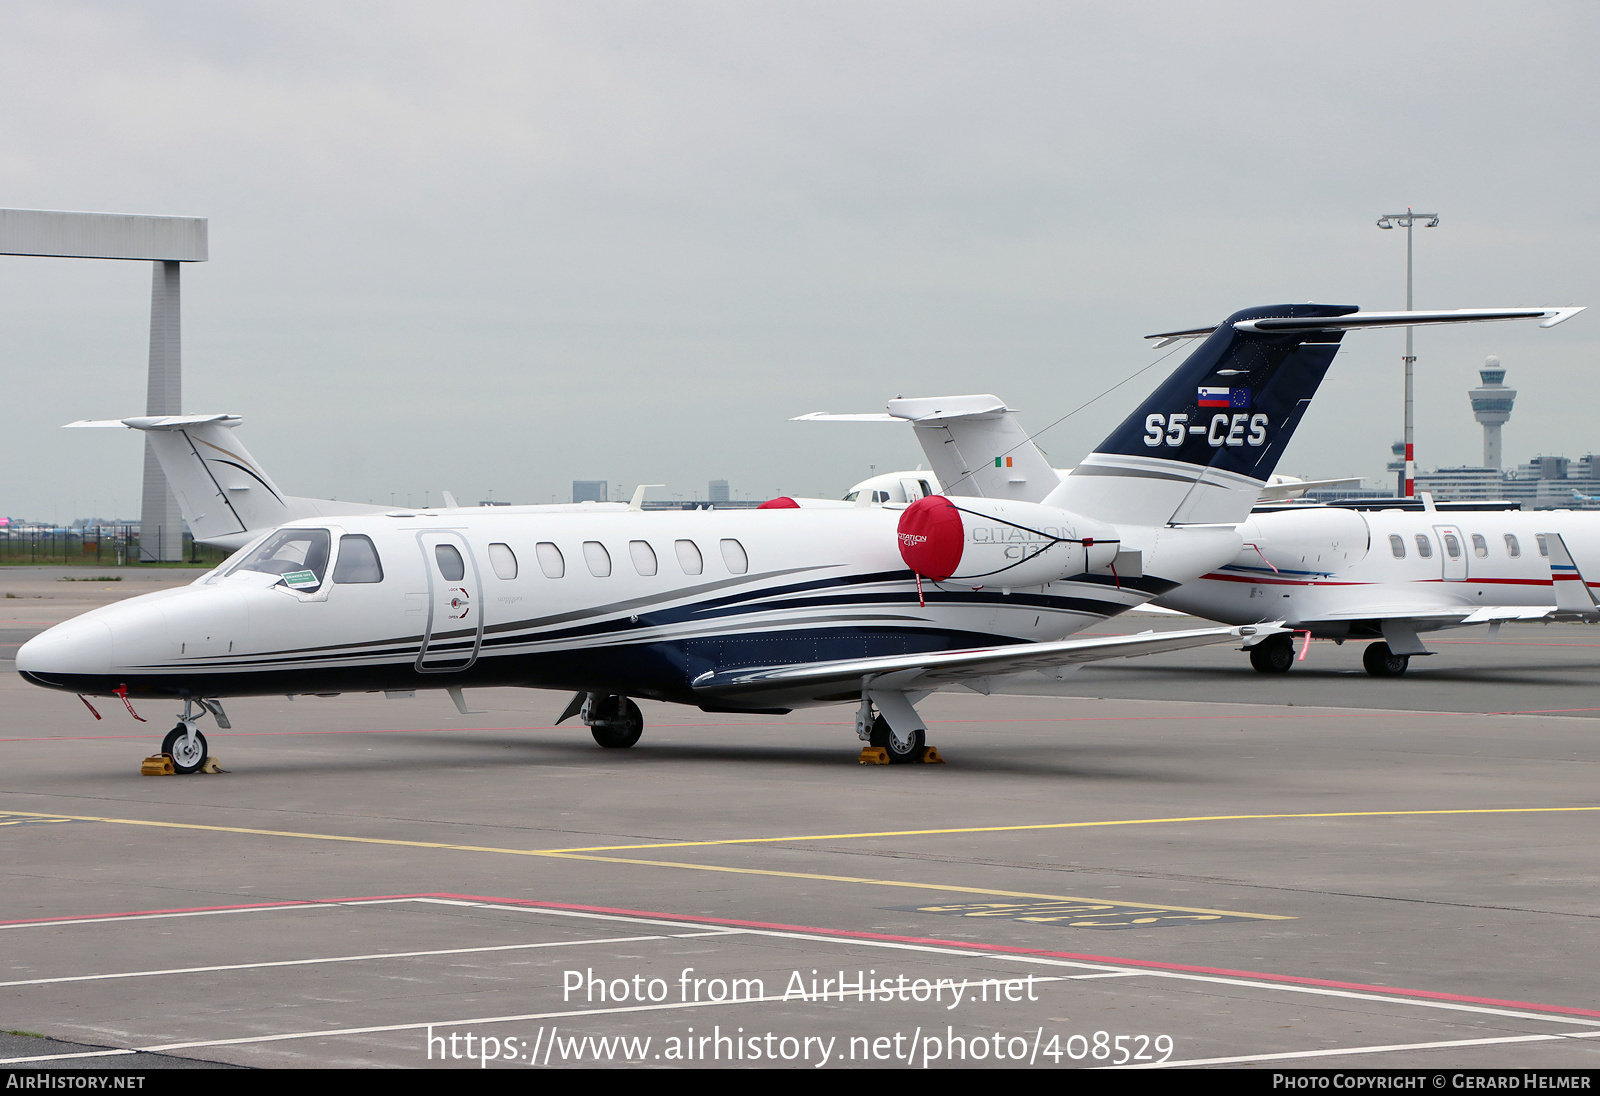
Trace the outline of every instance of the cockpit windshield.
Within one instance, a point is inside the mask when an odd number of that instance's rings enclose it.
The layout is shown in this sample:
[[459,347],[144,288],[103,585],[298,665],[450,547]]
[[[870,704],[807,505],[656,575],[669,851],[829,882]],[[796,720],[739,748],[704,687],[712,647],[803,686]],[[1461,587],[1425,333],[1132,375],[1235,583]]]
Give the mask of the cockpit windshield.
[[322,584],[330,552],[330,533],[324,529],[283,529],[270,537],[244,560],[229,571],[229,575],[242,571],[252,571],[281,576],[284,585],[297,591],[314,592]]

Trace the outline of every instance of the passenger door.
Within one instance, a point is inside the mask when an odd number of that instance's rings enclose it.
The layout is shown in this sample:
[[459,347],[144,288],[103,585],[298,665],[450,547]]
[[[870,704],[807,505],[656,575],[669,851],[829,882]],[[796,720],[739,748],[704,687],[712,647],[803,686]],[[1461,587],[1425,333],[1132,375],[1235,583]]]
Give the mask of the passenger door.
[[1441,576],[1444,581],[1465,581],[1467,577],[1467,541],[1457,526],[1435,525],[1434,529],[1440,548]]
[[415,667],[418,672],[446,673],[463,671],[474,664],[480,652],[484,625],[481,600],[481,581],[476,561],[464,537],[455,532],[427,531],[416,534],[429,584],[426,621]]

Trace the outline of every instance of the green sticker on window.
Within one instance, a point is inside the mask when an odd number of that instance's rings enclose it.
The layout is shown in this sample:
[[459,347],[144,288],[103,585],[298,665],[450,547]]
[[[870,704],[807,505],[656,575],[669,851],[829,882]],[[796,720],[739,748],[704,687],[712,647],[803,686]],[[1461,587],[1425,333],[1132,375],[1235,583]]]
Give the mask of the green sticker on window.
[[320,583],[314,571],[308,570],[302,570],[288,573],[282,576],[284,584],[291,588],[315,587]]

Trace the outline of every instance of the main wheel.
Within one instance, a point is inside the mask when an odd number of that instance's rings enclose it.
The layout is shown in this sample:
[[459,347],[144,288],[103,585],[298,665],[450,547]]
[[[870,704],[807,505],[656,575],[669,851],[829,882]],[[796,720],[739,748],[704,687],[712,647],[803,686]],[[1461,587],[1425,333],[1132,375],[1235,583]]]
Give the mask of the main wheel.
[[186,727],[181,723],[166,735],[162,743],[161,752],[172,757],[175,774],[190,774],[200,771],[205,764],[208,757],[208,748],[204,735],[196,731],[192,745],[189,741]]
[[1292,668],[1294,660],[1294,644],[1291,636],[1281,633],[1270,636],[1249,649],[1250,663],[1255,670],[1262,673],[1286,673]]
[[643,724],[642,713],[635,703],[626,697],[606,697],[596,705],[595,721],[591,726],[591,733],[597,744],[604,748],[619,749],[632,747],[642,736]]
[[1409,662],[1409,655],[1397,655],[1393,653],[1386,642],[1379,641],[1368,645],[1364,650],[1362,659],[1365,670],[1371,675],[1377,677],[1393,677],[1402,675],[1406,672]]
[[879,715],[874,722],[869,741],[870,746],[886,748],[890,764],[909,764],[921,759],[925,746],[925,733],[920,728],[913,733],[908,744],[903,747],[899,745],[897,740],[883,716]]

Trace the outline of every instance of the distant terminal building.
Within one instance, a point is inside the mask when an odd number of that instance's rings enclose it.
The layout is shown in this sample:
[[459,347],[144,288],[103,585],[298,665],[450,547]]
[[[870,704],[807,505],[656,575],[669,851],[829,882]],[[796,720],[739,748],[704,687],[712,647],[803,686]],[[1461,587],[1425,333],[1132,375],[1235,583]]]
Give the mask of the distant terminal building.
[[709,481],[708,488],[708,501],[715,505],[729,502],[731,498],[728,480],[719,479]]
[[608,481],[573,481],[572,488],[572,503],[595,502],[608,502]]
[[1436,499],[1454,501],[1488,501],[1508,498],[1503,476],[1497,468],[1489,467],[1439,468],[1429,473],[1417,473],[1415,485],[1417,493],[1428,492]]
[[1526,510],[1573,509],[1591,510],[1600,509],[1600,455],[1590,453],[1577,461],[1556,455],[1539,456],[1508,471],[1485,467],[1443,468],[1417,476],[1417,492],[1427,491],[1440,501],[1481,501],[1504,500],[1517,502]]

